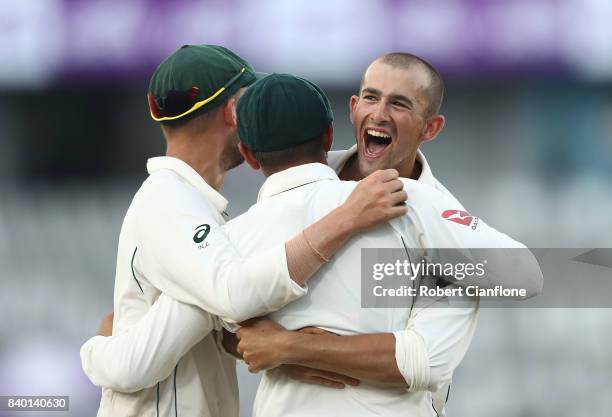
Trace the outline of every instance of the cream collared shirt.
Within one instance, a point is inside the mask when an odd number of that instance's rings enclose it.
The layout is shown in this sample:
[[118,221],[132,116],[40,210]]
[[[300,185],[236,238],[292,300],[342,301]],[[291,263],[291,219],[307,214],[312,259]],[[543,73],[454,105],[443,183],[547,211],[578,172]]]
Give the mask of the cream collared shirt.
[[[95,384],[104,388],[98,416],[192,416],[229,417],[238,415],[237,388],[234,359],[227,356],[218,346],[220,328],[216,315],[233,323],[270,312],[305,294],[306,290],[291,280],[287,268],[283,241],[252,258],[243,258],[227,237],[222,227],[225,222],[223,214],[228,202],[183,161],[169,157],[150,158],[147,167],[150,175],[137,192],[128,210],[120,234],[115,282],[113,335],[121,335],[130,329],[130,344],[121,344],[121,339],[94,337],[83,345],[81,355],[84,371]],[[181,349],[173,349],[178,339]]]

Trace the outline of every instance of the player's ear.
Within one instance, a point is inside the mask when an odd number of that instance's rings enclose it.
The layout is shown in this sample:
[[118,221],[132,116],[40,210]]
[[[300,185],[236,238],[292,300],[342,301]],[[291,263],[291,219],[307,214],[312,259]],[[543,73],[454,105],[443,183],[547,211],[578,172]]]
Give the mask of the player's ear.
[[440,114],[434,114],[428,119],[422,132],[421,136],[421,140],[424,142],[434,139],[441,131],[445,125],[445,117]]
[[230,97],[227,101],[223,106],[223,110],[224,118],[225,123],[234,128],[238,127],[237,126],[236,109],[236,105],[237,101],[236,97]]
[[355,95],[353,95],[350,97],[349,104],[349,112],[350,110],[349,117],[352,125],[354,122],[354,118],[353,116],[355,108],[359,99],[359,97]]
[[237,123],[236,108],[238,100],[240,99],[246,90],[247,89],[243,87],[238,90],[232,97],[230,97],[224,105],[223,108],[225,122],[232,127],[235,128],[237,127]]
[[240,153],[244,158],[248,165],[255,170],[259,170],[261,167],[259,163],[255,158],[253,154],[248,148],[244,146],[242,142],[238,142],[238,148]]
[[331,149],[333,141],[333,123],[330,122],[323,134],[323,138],[322,145],[323,147],[325,152],[329,152]]

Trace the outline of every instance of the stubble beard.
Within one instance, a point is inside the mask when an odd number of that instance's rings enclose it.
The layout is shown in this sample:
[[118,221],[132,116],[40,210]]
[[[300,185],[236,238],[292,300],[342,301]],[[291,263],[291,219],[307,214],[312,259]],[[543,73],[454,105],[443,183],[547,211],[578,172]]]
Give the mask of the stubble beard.
[[221,157],[222,165],[224,171],[228,171],[236,167],[241,164],[244,160],[243,156],[240,153],[238,147],[239,139],[236,131],[235,133],[230,134],[226,141]]

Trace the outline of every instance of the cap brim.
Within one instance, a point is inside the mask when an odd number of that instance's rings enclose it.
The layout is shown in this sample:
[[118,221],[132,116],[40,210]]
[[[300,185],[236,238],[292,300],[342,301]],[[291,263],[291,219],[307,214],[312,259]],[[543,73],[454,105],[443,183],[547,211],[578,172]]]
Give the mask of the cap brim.
[[259,80],[264,78],[270,74],[259,72],[254,72],[254,71],[249,73],[249,78],[241,83],[241,87],[248,87]]

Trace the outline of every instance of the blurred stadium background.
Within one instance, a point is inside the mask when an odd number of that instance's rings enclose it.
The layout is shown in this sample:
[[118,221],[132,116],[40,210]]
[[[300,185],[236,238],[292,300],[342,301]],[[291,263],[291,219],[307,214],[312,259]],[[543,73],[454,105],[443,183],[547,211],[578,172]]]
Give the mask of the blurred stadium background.
[[[443,111],[448,125],[439,138],[423,147],[436,175],[473,213],[532,247],[612,247],[612,3],[608,0],[456,0],[310,1],[24,0],[0,6],[0,285],[0,395],[70,395],[71,411],[52,415],[94,416],[100,393],[80,371],[79,346],[97,330],[100,319],[111,310],[117,239],[122,219],[134,192],[146,176],[146,158],[164,153],[161,132],[149,118],[145,98],[148,79],[157,63],[184,43],[219,43],[236,51],[264,72],[294,72],[320,83],[332,97],[336,118],[336,150],[354,143],[348,116],[348,97],[356,91],[362,71],[373,58],[388,51],[409,51],[424,57],[440,69],[448,87]],[[606,309],[484,309],[473,344],[456,375],[448,406],[450,416],[610,416],[606,402],[612,382],[612,310]],[[229,173],[223,192],[231,202],[231,215],[241,214],[255,199],[262,177],[242,166]],[[248,415],[258,379],[240,367],[242,417]],[[45,414],[19,412],[20,416]]]

